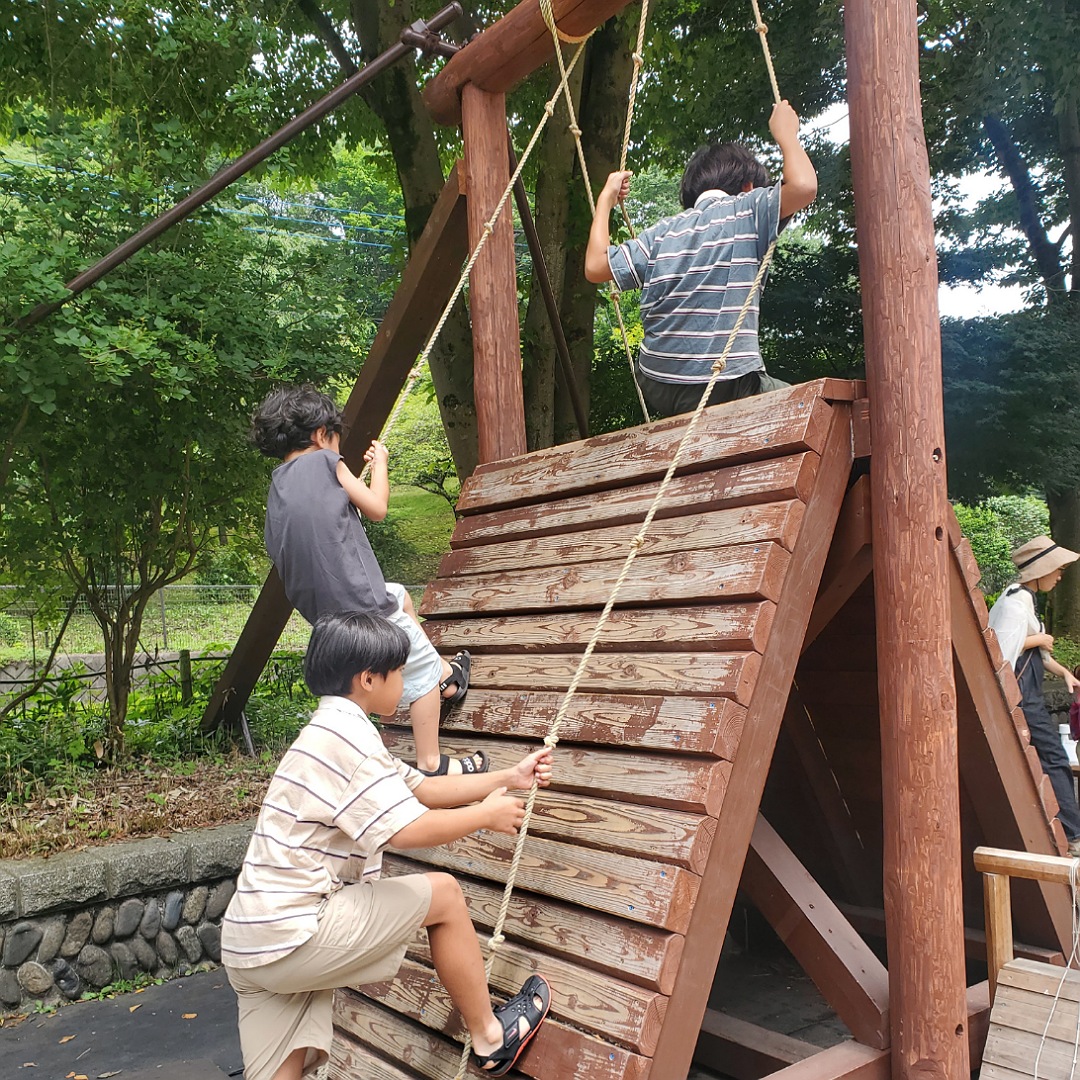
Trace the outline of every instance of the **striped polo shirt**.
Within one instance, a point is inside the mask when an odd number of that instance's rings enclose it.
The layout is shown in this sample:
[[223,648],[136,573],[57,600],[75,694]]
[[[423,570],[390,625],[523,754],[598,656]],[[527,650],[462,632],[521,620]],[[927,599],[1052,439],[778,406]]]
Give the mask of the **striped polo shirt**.
[[312,718],[285,755],[268,787],[232,898],[222,923],[221,948],[223,964],[238,968],[255,967],[283,957],[308,940],[316,931],[318,914],[325,899],[345,883],[377,878],[381,869],[381,852],[392,836],[427,811],[413,793],[425,776],[391,755],[363,710],[349,699],[323,696]]
[[[669,383],[705,383],[710,379],[712,362],[721,356],[767,249],[780,230],[780,184],[732,195],[716,189],[703,192],[691,209],[664,220],[621,245],[609,248],[608,259],[615,284],[620,290],[641,289],[640,306],[644,335],[638,361],[640,372],[658,381]],[[722,379],[732,379],[764,368],[758,343],[759,290],[728,356]]]

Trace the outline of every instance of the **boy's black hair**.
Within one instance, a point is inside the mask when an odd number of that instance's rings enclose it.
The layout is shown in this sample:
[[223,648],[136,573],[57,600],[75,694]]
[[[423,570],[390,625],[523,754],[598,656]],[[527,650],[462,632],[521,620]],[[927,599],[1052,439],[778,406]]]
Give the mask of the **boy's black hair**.
[[280,387],[269,394],[253,415],[250,438],[263,455],[282,459],[290,452],[304,449],[311,445],[313,435],[319,428],[326,428],[328,434],[341,432],[343,427],[341,410],[333,400],[310,384]]
[[304,661],[304,678],[311,692],[318,696],[329,695],[348,696],[354,676],[365,671],[384,677],[392,671],[404,666],[410,650],[410,641],[405,631],[380,615],[361,612],[344,612],[322,615],[316,620]]
[[690,159],[685,168],[681,184],[680,197],[683,209],[691,209],[702,192],[712,189],[720,189],[730,194],[740,193],[748,183],[752,188],[768,186],[769,181],[767,170],[747,148],[741,144],[729,142],[700,147]]

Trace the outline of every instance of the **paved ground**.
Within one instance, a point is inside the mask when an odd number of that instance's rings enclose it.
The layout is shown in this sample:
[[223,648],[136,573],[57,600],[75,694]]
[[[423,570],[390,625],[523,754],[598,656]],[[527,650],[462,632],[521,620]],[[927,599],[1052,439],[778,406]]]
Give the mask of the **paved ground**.
[[237,1034],[235,998],[223,971],[217,970],[178,979],[106,1001],[79,1002],[62,1008],[50,1016],[33,1017],[0,1031],[0,1074],[6,1080],[62,1080],[79,1077],[95,1080],[114,1077],[118,1080],[221,1080],[242,1075],[242,1064]]

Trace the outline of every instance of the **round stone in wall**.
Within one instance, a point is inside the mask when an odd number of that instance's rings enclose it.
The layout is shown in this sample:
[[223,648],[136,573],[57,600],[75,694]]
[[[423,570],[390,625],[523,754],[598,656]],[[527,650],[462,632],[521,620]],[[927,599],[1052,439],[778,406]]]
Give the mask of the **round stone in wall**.
[[17,979],[14,969],[0,969],[0,1002],[8,1006],[16,1006],[20,1004],[22,999],[22,991]]
[[130,898],[122,902],[117,913],[114,928],[114,938],[128,938],[136,932],[144,915],[145,909],[144,903],[136,898]]
[[56,986],[64,996],[71,1000],[76,1000],[82,993],[82,982],[74,968],[65,959],[55,959],[50,966]]
[[184,894],[179,891],[173,891],[166,896],[162,924],[165,930],[172,931],[176,929],[180,922],[184,904]]
[[17,973],[18,982],[27,993],[40,997],[46,994],[53,986],[53,977],[51,972],[42,965],[34,961],[28,961],[20,966]]
[[220,962],[221,956],[221,933],[220,928],[212,923],[204,922],[197,928],[197,934],[207,956],[215,962]]
[[108,953],[103,949],[93,944],[87,944],[81,951],[75,965],[77,973],[93,987],[98,988],[108,985],[112,977],[112,961]]
[[74,915],[68,923],[65,937],[60,948],[60,956],[68,958],[77,956],[89,939],[94,920],[91,912],[83,911]]
[[182,917],[185,922],[193,925],[199,922],[204,913],[209,891],[206,886],[200,885],[191,890],[183,906]]
[[109,951],[120,978],[126,981],[133,981],[139,972],[139,965],[132,950],[127,943],[116,941],[110,946]]
[[176,939],[185,956],[190,963],[195,963],[201,958],[202,948],[198,936],[193,928],[185,925],[178,928],[176,932]]
[[153,948],[143,937],[136,935],[128,943],[141,969],[148,972],[153,969],[157,961],[157,956]]
[[139,932],[146,940],[151,941],[156,937],[161,926],[161,908],[157,899],[152,899],[146,903],[145,911],[139,926]]
[[212,889],[209,896],[205,913],[205,918],[210,921],[215,922],[222,917],[235,891],[235,884],[233,880],[228,879],[221,882]]
[[66,932],[63,919],[52,919],[44,925],[42,938],[39,944],[36,959],[40,964],[45,964],[54,959],[58,954]]
[[175,967],[179,956],[177,945],[172,936],[164,930],[159,932],[155,940],[156,951],[161,961],[171,969]]
[[91,941],[98,946],[106,944],[112,939],[116,914],[115,906],[107,905],[99,910],[95,919],[91,934]]
[[28,921],[18,923],[9,930],[4,945],[2,957],[3,964],[8,967],[16,967],[28,959],[37,947],[43,936],[41,928],[35,923]]

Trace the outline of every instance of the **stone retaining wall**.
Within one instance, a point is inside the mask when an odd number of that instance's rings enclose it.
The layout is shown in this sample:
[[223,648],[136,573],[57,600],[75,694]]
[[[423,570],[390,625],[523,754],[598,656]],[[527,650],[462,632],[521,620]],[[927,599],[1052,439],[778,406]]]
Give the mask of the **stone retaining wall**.
[[118,979],[133,980],[140,972],[164,979],[205,966],[215,966],[220,959],[220,920],[234,891],[234,885],[253,827],[247,823],[112,845],[48,858],[0,861],[0,1015],[11,1015],[36,1006],[77,999]]

